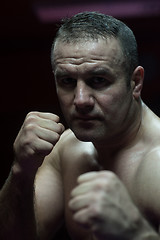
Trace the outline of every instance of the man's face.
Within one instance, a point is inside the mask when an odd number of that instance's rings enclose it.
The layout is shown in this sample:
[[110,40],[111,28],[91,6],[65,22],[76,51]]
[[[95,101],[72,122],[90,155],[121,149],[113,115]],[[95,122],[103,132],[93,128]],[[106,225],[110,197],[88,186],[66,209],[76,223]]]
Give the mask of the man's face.
[[117,40],[112,38],[113,39],[104,40],[100,39],[97,41],[82,41],[78,43],[63,43],[59,41],[56,43],[54,51],[54,73],[55,75],[57,92],[64,116],[69,126],[73,131],[77,137],[79,139],[83,141],[90,141],[94,142],[99,141],[108,141],[114,138],[128,127],[132,102],[132,92],[131,87],[127,87],[126,80],[126,75],[124,71],[123,64],[124,60],[120,46]]

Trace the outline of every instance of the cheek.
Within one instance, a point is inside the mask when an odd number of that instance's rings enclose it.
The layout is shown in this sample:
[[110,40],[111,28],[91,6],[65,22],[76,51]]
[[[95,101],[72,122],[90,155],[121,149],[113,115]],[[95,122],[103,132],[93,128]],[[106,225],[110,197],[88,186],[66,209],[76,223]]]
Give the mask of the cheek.
[[118,92],[111,91],[106,93],[105,93],[98,98],[97,96],[97,101],[99,105],[102,105],[100,106],[107,109],[108,108],[114,107],[116,104],[116,102],[119,102],[120,96],[119,98],[119,94],[116,93]]
[[65,92],[58,90],[60,91],[57,91],[58,98],[60,103],[62,106],[62,107],[70,104],[72,100],[72,96],[69,94],[63,93]]
[[99,106],[100,104],[102,109],[103,108],[105,112],[110,112],[121,111],[122,108],[126,105],[128,101],[127,98],[128,100],[127,92],[122,91],[121,89],[117,90],[117,88],[115,91],[112,89],[113,90],[107,93],[102,96],[101,97],[99,100]]
[[72,97],[70,97],[67,95],[63,94],[59,94],[58,97],[61,109],[64,115],[67,116],[69,112],[69,110],[71,107],[73,103],[71,102],[73,102],[71,98]]

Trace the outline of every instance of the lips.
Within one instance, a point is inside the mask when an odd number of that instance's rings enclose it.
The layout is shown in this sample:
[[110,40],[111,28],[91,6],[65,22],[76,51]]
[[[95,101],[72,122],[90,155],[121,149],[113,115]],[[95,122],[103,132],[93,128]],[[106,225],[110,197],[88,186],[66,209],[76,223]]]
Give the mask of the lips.
[[99,119],[96,118],[76,118],[77,120],[86,121],[94,121]]
[[91,116],[87,115],[79,116],[81,115],[77,115],[72,117],[74,118],[72,119],[77,120],[88,121],[101,120],[103,119],[98,116]]

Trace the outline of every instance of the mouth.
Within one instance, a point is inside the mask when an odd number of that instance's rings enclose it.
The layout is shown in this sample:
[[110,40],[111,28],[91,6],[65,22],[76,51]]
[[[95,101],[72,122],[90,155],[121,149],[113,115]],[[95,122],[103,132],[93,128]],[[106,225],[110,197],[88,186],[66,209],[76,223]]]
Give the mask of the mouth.
[[83,115],[85,116],[75,116],[74,115],[73,120],[87,122],[98,121],[103,120],[98,116],[89,116],[85,115],[87,116]]
[[98,121],[98,119],[96,118],[77,118],[76,120],[87,122]]

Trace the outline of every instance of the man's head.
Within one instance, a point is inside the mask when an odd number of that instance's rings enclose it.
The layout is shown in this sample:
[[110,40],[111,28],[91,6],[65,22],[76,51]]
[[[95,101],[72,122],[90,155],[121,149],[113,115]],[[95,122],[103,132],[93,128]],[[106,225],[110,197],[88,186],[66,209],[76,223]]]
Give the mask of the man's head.
[[59,29],[55,38],[52,48],[52,65],[54,69],[54,59],[53,52],[54,46],[57,41],[60,41],[64,43],[76,43],[81,41],[90,40],[106,39],[110,38],[114,38],[118,40],[122,49],[124,60],[124,70],[129,83],[129,81],[134,70],[138,65],[138,60],[137,45],[135,37],[131,29],[122,22],[110,16],[99,13],[93,12],[84,12],[76,15],[68,19],[64,20],[62,25]]
[[68,125],[79,139],[83,141],[91,141],[95,142],[102,141],[120,141],[118,137],[122,137],[130,129],[139,122],[138,117],[140,98],[143,80],[143,68],[137,65],[137,55],[136,42],[133,34],[129,28],[119,21],[109,16],[95,13],[81,13],[72,18],[64,23],[58,32],[52,48],[52,62],[58,96],[62,110]]

